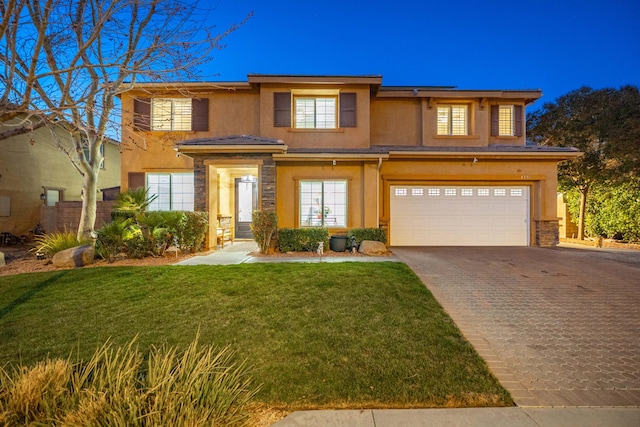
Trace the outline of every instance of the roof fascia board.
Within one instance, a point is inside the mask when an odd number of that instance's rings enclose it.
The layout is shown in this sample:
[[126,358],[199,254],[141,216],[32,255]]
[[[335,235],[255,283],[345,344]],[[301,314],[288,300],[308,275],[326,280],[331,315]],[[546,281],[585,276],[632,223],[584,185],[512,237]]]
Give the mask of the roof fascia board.
[[282,153],[284,154],[273,155],[274,160],[281,161],[315,161],[348,160],[364,160],[377,161],[380,159],[386,160],[390,157],[386,154],[355,154],[357,153],[349,154],[341,153],[337,154],[327,153]]
[[208,153],[279,153],[286,152],[288,146],[284,145],[275,146],[261,145],[209,145],[183,146],[178,145],[173,149],[179,153],[189,154]]
[[340,76],[306,75],[276,75],[248,74],[248,82],[252,84],[272,83],[276,83],[280,84],[285,83],[324,84],[351,84],[374,85],[382,85],[382,76],[378,75],[364,76]]
[[555,160],[555,161],[576,159],[584,153],[578,151],[564,152],[485,152],[478,151],[460,152],[435,151],[427,152],[397,151],[389,151],[389,157],[393,159],[399,158],[406,159],[414,158],[415,159],[446,159],[475,158],[488,160],[499,159],[536,160]]
[[376,96],[380,98],[400,97],[423,98],[436,98],[457,99],[480,98],[518,99],[524,98],[528,100],[530,99],[534,100],[540,98],[543,93],[539,90],[498,90],[494,91],[488,90],[419,90],[415,91],[412,88],[386,90],[382,86]]

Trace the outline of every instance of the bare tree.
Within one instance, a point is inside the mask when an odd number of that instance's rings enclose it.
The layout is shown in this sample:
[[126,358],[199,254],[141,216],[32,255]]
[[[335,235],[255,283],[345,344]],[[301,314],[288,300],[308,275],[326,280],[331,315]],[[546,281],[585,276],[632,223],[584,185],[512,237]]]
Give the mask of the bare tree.
[[198,0],[0,0],[1,25],[0,32],[0,140],[45,126],[52,127],[63,126],[69,131],[71,143],[55,137],[56,132],[51,132],[56,144],[83,178],[83,202],[78,237],[86,238],[93,233],[96,215],[97,185],[102,158],[101,149],[106,137],[119,133],[118,108],[118,95],[139,81],[166,81],[195,80],[201,65],[210,60],[212,51],[221,48],[221,39],[239,27],[235,25],[216,35],[208,17],[213,11],[200,8]]

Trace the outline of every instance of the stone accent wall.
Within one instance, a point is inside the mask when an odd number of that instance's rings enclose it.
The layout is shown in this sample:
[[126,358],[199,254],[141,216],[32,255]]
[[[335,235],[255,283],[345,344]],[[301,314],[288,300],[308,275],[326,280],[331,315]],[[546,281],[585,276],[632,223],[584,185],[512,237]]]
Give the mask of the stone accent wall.
[[[41,222],[45,227],[45,232],[49,233],[60,232],[76,232],[78,228],[82,209],[82,201],[64,201],[56,203],[55,208],[43,206],[41,210]],[[97,207],[95,229],[99,229],[105,224],[111,221],[111,212],[115,201],[97,201]],[[55,223],[55,227],[51,226]]]
[[549,220],[545,221],[536,221],[536,246],[547,247],[556,246],[559,242],[559,224],[557,220]]

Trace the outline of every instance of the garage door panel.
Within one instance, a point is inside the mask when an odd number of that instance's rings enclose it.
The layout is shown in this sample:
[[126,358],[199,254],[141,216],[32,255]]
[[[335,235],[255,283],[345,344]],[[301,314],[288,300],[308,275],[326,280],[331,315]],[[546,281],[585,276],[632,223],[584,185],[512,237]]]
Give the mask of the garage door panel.
[[[529,236],[529,194],[528,187],[504,186],[412,186],[408,187],[391,186],[391,219],[390,223],[391,245],[410,245],[415,246],[432,245],[450,246],[469,245],[486,246],[509,245],[527,245]],[[395,188],[404,188],[396,192]]]

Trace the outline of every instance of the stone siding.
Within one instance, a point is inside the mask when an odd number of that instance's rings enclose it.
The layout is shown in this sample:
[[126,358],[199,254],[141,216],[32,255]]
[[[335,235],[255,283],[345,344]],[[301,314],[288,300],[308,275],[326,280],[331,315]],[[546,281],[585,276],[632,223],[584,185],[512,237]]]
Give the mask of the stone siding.
[[556,246],[559,242],[559,222],[556,220],[548,220],[546,221],[536,221],[536,245],[542,247],[549,247]]

